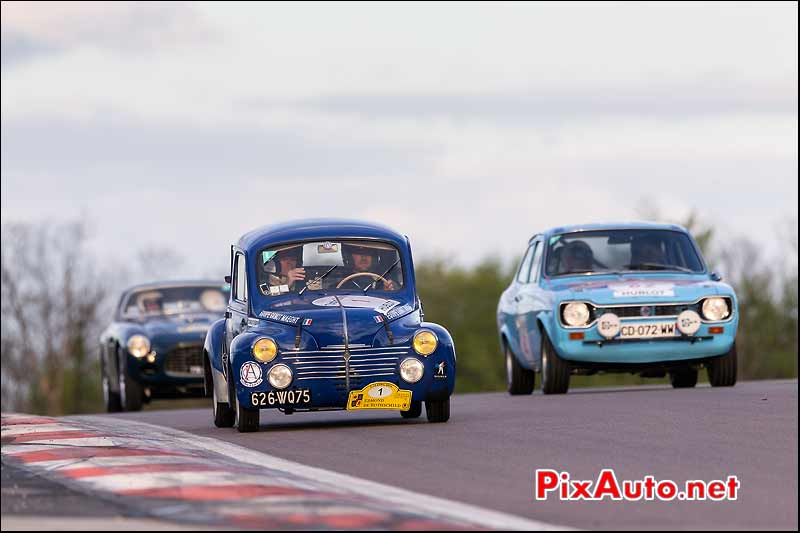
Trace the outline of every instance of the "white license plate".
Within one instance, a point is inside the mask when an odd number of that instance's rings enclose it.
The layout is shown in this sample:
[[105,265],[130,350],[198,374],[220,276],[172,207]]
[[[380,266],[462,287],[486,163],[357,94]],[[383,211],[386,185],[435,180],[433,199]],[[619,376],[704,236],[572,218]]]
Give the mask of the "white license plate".
[[673,337],[677,335],[676,322],[660,322],[656,323],[622,324],[619,336],[622,339],[643,339],[658,338]]

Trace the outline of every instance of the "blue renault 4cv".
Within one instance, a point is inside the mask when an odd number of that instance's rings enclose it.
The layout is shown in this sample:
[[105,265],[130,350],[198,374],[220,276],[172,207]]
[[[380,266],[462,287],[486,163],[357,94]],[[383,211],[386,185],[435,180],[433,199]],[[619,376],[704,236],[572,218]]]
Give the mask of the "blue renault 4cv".
[[235,426],[243,433],[259,429],[260,409],[277,409],[286,414],[302,411],[386,409],[399,411],[404,418],[419,418],[424,401],[429,422],[447,422],[450,411],[450,396],[454,390],[456,358],[452,338],[444,327],[424,321],[421,303],[416,292],[413,264],[408,238],[384,226],[357,221],[324,219],[292,222],[267,226],[243,235],[231,249],[229,282],[232,288],[225,318],[213,323],[206,337],[204,351],[205,387],[212,400],[214,422],[217,427]]
[[707,268],[697,245],[686,229],[674,225],[629,223],[555,228],[532,237],[511,285],[502,294],[496,313],[501,347],[504,352],[509,394],[529,394],[533,391],[536,371],[541,373],[542,391],[546,394],[566,393],[572,374],[591,374],[599,372],[628,372],[648,377],[663,377],[668,374],[674,388],[695,387],[699,368],[706,367],[711,386],[732,386],[736,383],[737,363],[735,340],[738,322],[737,300],[733,289]]

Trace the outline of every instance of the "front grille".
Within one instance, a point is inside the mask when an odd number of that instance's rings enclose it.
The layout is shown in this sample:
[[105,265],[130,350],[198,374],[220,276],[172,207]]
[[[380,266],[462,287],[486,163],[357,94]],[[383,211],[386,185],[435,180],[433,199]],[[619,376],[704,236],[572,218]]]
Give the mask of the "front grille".
[[621,318],[641,318],[664,317],[671,317],[679,315],[683,310],[692,310],[700,313],[700,304],[655,304],[657,305],[627,306],[611,306],[607,307],[597,306],[595,311],[597,318],[606,312],[610,312],[615,314]]
[[[357,345],[350,348],[350,373],[351,389],[356,388],[357,383],[364,378],[388,378],[396,375],[398,363],[409,351],[409,346],[366,347],[362,345]],[[321,350],[283,352],[283,359],[294,364],[297,381],[320,379],[338,380],[345,384],[346,378],[346,368],[344,358],[344,347],[339,345],[326,347]]]
[[202,376],[203,372],[202,346],[192,346],[188,347],[182,347],[176,348],[168,352],[164,365],[164,370],[167,375],[178,377],[195,377]]

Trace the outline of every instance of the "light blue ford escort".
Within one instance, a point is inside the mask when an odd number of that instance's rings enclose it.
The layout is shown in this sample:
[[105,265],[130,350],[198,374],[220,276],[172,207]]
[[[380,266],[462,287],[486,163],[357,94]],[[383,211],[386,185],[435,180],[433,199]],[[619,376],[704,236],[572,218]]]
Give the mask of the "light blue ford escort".
[[509,394],[529,394],[533,391],[536,373],[541,372],[541,387],[544,394],[566,393],[571,374],[589,375],[599,372],[627,372],[648,377],[663,377],[669,374],[673,388],[695,387],[700,367],[706,367],[711,386],[734,386],[737,374],[736,335],[738,323],[737,299],[733,289],[717,274],[709,271],[695,241],[685,228],[674,225],[641,223],[560,227],[532,236],[512,283],[501,296],[496,314],[501,347],[505,353]]

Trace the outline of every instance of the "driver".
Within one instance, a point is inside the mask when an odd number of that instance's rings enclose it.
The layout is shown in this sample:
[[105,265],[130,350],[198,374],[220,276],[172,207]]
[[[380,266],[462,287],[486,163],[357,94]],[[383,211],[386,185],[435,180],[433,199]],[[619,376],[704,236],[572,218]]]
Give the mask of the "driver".
[[566,244],[562,253],[562,257],[564,268],[563,273],[589,271],[593,270],[593,253],[591,248],[583,241],[573,241]]
[[645,235],[634,238],[631,242],[631,265],[645,264],[649,263],[658,264],[664,264],[666,261],[666,256],[662,247],[661,240],[651,235]]
[[[382,270],[379,265],[378,254],[378,250],[370,247],[355,245],[343,245],[343,250],[349,257],[349,264],[351,271],[348,275],[360,273],[370,273],[381,275],[391,264],[384,266]],[[377,280],[376,285],[386,291],[394,291],[398,289],[398,284],[392,278],[392,276],[387,274],[386,281],[381,280]],[[353,279],[347,282],[362,290],[374,281],[373,276],[364,276]]]
[[141,295],[139,298],[139,306],[141,311],[145,314],[161,314],[163,307],[163,298],[160,292],[149,292]]

